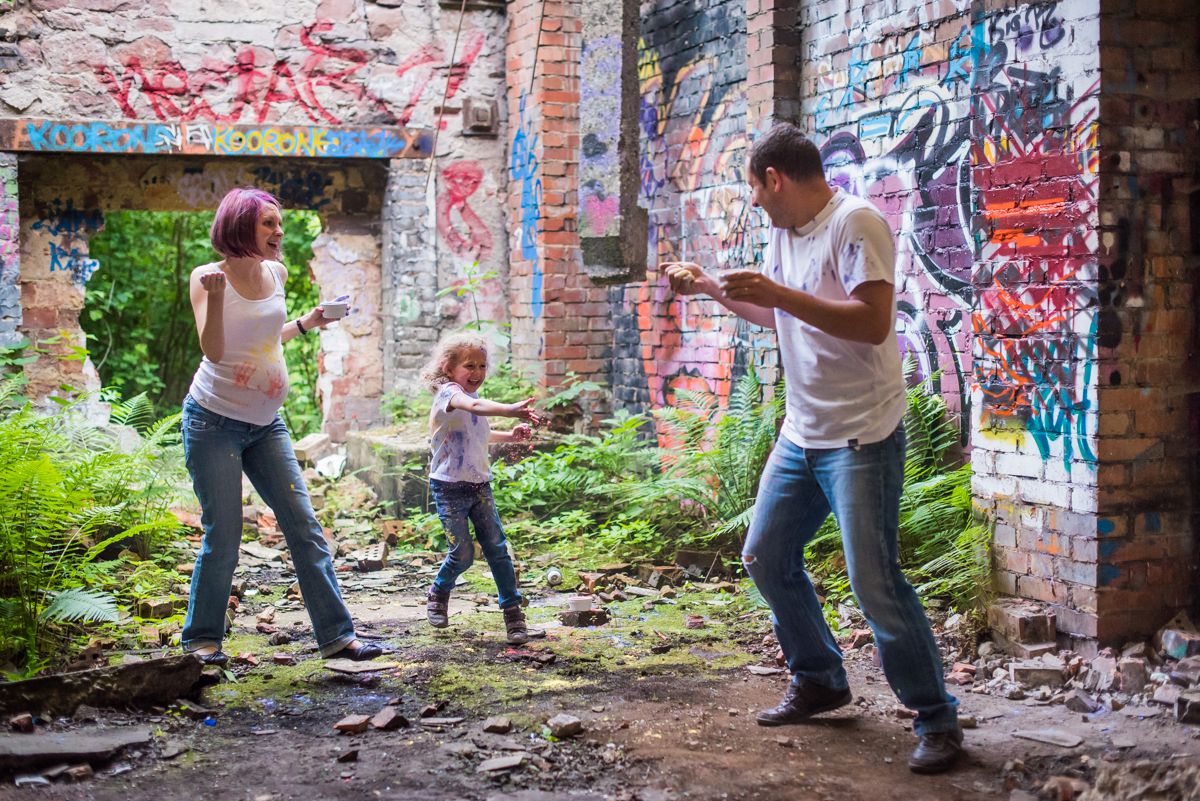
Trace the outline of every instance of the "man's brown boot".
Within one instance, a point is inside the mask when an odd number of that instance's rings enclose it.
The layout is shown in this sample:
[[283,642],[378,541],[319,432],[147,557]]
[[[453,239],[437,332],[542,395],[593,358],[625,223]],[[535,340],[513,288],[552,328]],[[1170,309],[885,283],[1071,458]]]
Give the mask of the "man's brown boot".
[[849,688],[837,689],[827,687],[803,681],[798,684],[794,683],[790,684],[781,703],[774,708],[759,712],[756,718],[758,724],[764,726],[775,726],[799,723],[815,715],[834,710],[850,703],[853,697]]
[[443,628],[448,626],[448,605],[451,593],[443,592],[430,588],[427,597],[427,618],[432,627]]

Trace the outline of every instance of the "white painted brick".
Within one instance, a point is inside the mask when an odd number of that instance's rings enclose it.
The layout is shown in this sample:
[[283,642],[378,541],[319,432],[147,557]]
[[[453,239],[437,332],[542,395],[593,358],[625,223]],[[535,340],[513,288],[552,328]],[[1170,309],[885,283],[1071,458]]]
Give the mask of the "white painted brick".
[[1042,460],[1037,455],[1031,454],[1009,453],[998,453],[995,458],[996,472],[1001,475],[1009,475],[1030,478],[1040,478],[1042,470]]
[[1098,505],[1097,492],[1095,487],[1076,487],[1072,490],[1071,507],[1073,511],[1085,513],[1098,513]]
[[1021,498],[1030,503],[1040,504],[1065,509],[1071,508],[1072,490],[1071,485],[1054,483],[1043,481],[1036,482],[1023,482],[1021,489]]
[[973,476],[972,481],[973,494],[982,498],[995,497],[1007,498],[1014,496],[1017,490],[1017,480],[1010,477],[1001,477]]
[[1045,514],[1044,510],[1035,506],[1026,506],[1021,510],[1020,519],[1021,526],[1040,531],[1043,527]]

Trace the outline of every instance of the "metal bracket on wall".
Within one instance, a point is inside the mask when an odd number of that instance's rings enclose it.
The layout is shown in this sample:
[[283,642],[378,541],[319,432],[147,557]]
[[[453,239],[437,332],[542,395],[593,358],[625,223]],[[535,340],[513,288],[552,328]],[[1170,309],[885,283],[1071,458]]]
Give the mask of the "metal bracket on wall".
[[462,113],[462,135],[467,136],[499,136],[499,112],[496,100],[468,97],[463,100]]

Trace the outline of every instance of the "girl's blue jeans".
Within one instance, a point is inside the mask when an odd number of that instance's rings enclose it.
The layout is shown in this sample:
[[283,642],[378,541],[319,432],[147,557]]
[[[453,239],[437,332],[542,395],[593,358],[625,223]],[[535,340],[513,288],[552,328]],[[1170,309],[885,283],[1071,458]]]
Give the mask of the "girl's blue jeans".
[[834,688],[848,687],[840,650],[824,618],[820,603],[805,568],[804,549],[832,510],[839,525],[851,587],[873,632],[887,680],[901,702],[918,713],[913,729],[918,735],[957,729],[957,701],[946,692],[939,650],[917,595],[902,573],[898,559],[898,518],[904,468],[905,434],[902,425],[885,440],[867,445],[832,449],[804,449],[780,437],[761,477],[754,516],[742,554],[745,567],[771,608],[775,630],[795,682],[806,681]]
[[242,472],[247,475],[254,487],[275,514],[289,549],[302,593],[322,655],[335,654],[355,639],[354,624],[341,596],[322,527],[315,517],[286,426],[278,416],[269,424],[261,426],[235,420],[207,410],[188,395],[183,402],[182,429],[186,462],[202,512],[203,539],[192,577],[188,611],[182,635],[184,650],[220,645],[224,635],[228,600],[242,536]]
[[499,608],[503,609],[520,605],[521,597],[517,587],[515,571],[489,483],[453,482],[430,479],[430,486],[437,512],[450,543],[449,551],[432,585],[437,592],[446,593],[451,591],[458,577],[470,567],[474,558],[474,550],[468,524],[473,525],[474,532],[497,586]]

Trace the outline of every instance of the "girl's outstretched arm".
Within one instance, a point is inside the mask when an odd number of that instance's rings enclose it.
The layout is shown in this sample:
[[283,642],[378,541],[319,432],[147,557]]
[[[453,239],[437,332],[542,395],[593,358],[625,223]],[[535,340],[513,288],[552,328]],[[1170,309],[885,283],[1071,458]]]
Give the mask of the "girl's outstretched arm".
[[452,395],[447,405],[448,409],[460,409],[484,416],[494,416],[520,418],[535,425],[541,424],[541,417],[531,406],[535,400],[533,396],[518,402],[509,404],[500,403],[482,398],[473,398],[463,393]]

